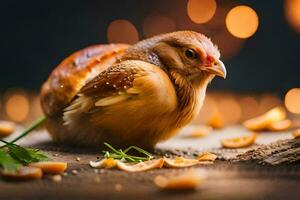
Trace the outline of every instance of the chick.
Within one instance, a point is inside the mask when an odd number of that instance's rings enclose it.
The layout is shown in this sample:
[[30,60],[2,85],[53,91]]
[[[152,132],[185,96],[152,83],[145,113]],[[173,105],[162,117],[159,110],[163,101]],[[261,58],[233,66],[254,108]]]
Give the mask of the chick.
[[203,103],[208,83],[216,76],[226,77],[226,70],[220,59],[220,54],[216,46],[205,36],[199,33],[190,31],[179,31],[160,35],[141,41],[132,46],[122,44],[100,45],[87,48],[72,55],[61,63],[52,73],[49,78],[44,84],[41,91],[41,103],[43,110],[47,117],[47,129],[55,141],[63,143],[69,143],[78,145],[99,146],[106,142],[119,147],[134,145],[149,149],[153,148],[157,143],[172,136],[193,120],[198,113]]

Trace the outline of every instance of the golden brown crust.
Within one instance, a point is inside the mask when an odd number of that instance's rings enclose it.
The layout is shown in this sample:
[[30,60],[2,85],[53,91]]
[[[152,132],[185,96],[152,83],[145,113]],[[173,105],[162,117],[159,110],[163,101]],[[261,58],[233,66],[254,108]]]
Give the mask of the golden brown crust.
[[48,79],[43,85],[41,91],[41,104],[42,108],[47,116],[54,116],[61,113],[62,111],[70,102],[77,93],[86,82],[88,80],[94,76],[93,73],[96,75],[101,71],[105,70],[109,66],[117,60],[119,56],[121,56],[128,47],[128,45],[124,44],[111,44],[107,45],[95,45],[81,50],[74,53],[61,62],[55,69],[51,74]]
[[82,87],[79,93],[82,93],[87,96],[97,96],[98,98],[102,96],[107,96],[114,93],[118,92],[123,91],[131,87],[134,79],[134,75],[136,74],[136,70],[133,68],[126,67],[126,65],[118,64],[120,65],[113,66],[104,71],[94,78],[93,80],[89,81],[86,85]]

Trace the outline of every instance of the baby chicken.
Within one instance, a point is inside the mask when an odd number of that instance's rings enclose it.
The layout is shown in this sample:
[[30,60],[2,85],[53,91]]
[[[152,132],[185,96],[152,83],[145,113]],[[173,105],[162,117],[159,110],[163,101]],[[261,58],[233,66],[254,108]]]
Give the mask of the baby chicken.
[[192,121],[199,111],[204,100],[207,85],[216,76],[226,77],[226,70],[220,59],[220,54],[216,46],[205,36],[199,33],[190,31],[179,31],[160,35],[141,41],[132,46],[121,44],[100,45],[87,48],[75,53],[63,61],[52,73],[42,87],[41,94],[41,103],[43,110],[47,117],[46,127],[55,141],[79,145],[100,146],[105,142],[120,147],[134,145],[149,149],[153,148],[155,144],[172,136],[182,128]]

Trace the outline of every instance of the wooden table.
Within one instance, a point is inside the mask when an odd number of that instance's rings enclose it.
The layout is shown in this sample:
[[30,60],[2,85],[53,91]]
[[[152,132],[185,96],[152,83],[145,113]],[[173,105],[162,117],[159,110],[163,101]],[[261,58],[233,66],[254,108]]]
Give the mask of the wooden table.
[[[158,151],[183,152],[191,157],[193,153],[209,150],[218,153],[221,160],[217,160],[213,165],[206,165],[183,169],[162,169],[139,173],[129,173],[117,170],[113,170],[105,169],[96,171],[88,166],[88,161],[97,159],[95,158],[100,155],[100,149],[87,149],[57,146],[53,144],[45,131],[36,132],[21,141],[22,144],[37,147],[43,150],[54,160],[68,162],[67,176],[63,176],[62,182],[55,182],[51,180],[51,175],[46,175],[42,180],[25,182],[0,181],[0,199],[74,199],[176,199],[257,199],[300,199],[300,162],[291,165],[269,166],[265,166],[254,163],[232,163],[225,160],[250,149],[228,150],[222,149],[220,145],[220,139],[228,137],[238,136],[249,133],[238,125],[214,132],[205,138],[183,138],[178,136],[158,145]],[[153,182],[153,178],[158,175],[175,176],[188,170],[195,170],[208,175],[202,185],[196,191],[162,191],[155,186]],[[266,144],[281,139],[291,138],[290,132],[284,132],[280,133],[260,133],[257,140],[257,144]],[[72,173],[73,170],[77,170],[77,174]],[[80,161],[75,160],[79,157]]]

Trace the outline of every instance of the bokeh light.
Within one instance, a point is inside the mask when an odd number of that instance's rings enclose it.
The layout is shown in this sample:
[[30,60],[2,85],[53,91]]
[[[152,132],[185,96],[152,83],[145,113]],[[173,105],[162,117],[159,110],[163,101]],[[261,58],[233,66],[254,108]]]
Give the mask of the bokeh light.
[[175,21],[171,18],[166,16],[160,15],[149,15],[145,20],[143,24],[143,28],[144,36],[147,37],[151,37],[151,36],[163,33],[172,32],[176,30],[176,25]]
[[250,37],[257,31],[259,23],[259,19],[258,16],[254,10],[248,6],[242,6],[237,6],[231,9],[227,15],[226,18],[226,26],[229,32],[236,37],[241,38],[248,38]]
[[294,88],[290,90],[289,90],[285,96],[285,105],[288,110],[293,113],[300,114],[300,88]]
[[215,14],[217,5],[215,0],[189,0],[187,6],[187,11],[188,15],[193,22],[199,24],[208,22],[214,15]]
[[240,51],[244,44],[244,40],[233,36],[227,31],[219,31],[217,34],[213,35],[212,36],[212,41],[217,44],[218,47],[221,53],[221,57],[226,59],[231,58],[236,55],[237,55],[239,51]]
[[223,114],[224,118],[224,122],[227,124],[233,124],[237,123],[241,119],[241,115],[242,113],[241,108],[239,104],[236,100],[235,98],[225,98],[227,99],[222,99],[218,104],[219,111]]
[[238,54],[241,49],[245,43],[245,39],[238,38],[229,33],[226,27],[225,20],[227,14],[232,7],[232,3],[224,4],[220,3],[217,7],[216,11],[212,19],[204,25],[195,24],[190,20],[187,19],[187,16],[183,16],[179,14],[173,14],[172,18],[176,19],[176,25],[178,29],[183,30],[193,30],[204,34],[210,37],[213,42],[217,45],[221,53],[222,60],[225,60],[233,57]]
[[31,108],[30,111],[28,118],[32,119],[33,120],[42,115],[43,115],[42,109],[41,108],[39,95],[33,95],[35,96],[31,97],[30,108]]
[[25,120],[29,112],[29,101],[26,95],[25,95],[21,93],[14,93],[16,94],[11,94],[8,98],[5,105],[5,109],[6,113],[10,120],[16,121],[17,122],[21,122]]
[[202,107],[199,114],[195,120],[196,123],[204,123],[208,121],[211,117],[213,114],[217,112],[217,106],[216,102],[212,96],[208,94],[209,95],[206,95],[203,106]]
[[246,40],[235,37],[231,34],[230,34],[226,28],[225,21],[224,19],[232,6],[229,5],[219,4],[217,8],[216,12],[213,18],[206,26],[210,30],[207,34],[211,37],[212,41],[217,45],[221,53],[221,55],[222,59],[226,59],[231,58],[237,54],[243,46],[243,45],[245,41]]
[[300,0],[285,0],[284,9],[285,7],[285,15],[287,19],[287,20],[293,28],[299,32],[300,32]]
[[111,22],[107,30],[107,36],[108,42],[113,43],[124,43],[133,44],[139,41],[139,35],[137,30],[133,24],[130,21],[122,19],[121,19]]
[[280,106],[282,105],[282,101],[280,99],[277,95],[271,94],[265,93],[267,94],[263,94],[260,99],[258,111],[258,114],[262,114],[275,107]]
[[259,104],[257,100],[254,97],[250,96],[245,96],[240,99],[240,102],[242,110],[242,120],[244,120],[255,117],[257,115],[258,107],[259,109]]

